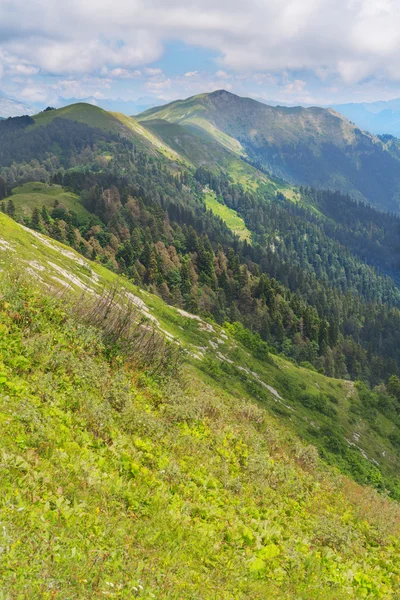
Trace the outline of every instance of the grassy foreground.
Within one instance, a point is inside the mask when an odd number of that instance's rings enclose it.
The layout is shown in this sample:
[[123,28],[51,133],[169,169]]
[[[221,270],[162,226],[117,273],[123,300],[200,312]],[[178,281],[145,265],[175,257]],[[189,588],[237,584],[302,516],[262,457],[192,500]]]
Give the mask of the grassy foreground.
[[0,319],[0,447],[2,476],[0,482],[0,574],[2,598],[175,598],[184,599],[227,598],[397,598],[400,584],[399,506],[324,469],[313,447],[303,445],[263,410],[247,400],[239,400],[202,382],[189,364],[173,379],[143,370],[119,344],[111,341],[102,329],[83,323],[79,301],[61,301],[34,288],[18,276],[1,280]]
[[[313,446],[300,442],[296,432],[306,438],[310,423],[318,431],[335,430],[335,419],[350,432],[349,403],[361,402],[351,383],[330,379],[265,352],[264,344],[233,325],[223,328],[172,307],[61,244],[26,229],[0,213],[0,599],[87,599],[93,598],[230,599],[283,598],[287,599],[400,598],[400,567],[399,552],[400,512],[398,504],[328,469]],[[98,308],[116,284],[134,308],[130,315],[135,326],[129,345],[114,334],[126,320],[104,321]],[[325,437],[312,437],[324,458],[356,476],[350,465],[367,469],[365,480],[373,482],[379,471],[350,444],[341,462],[323,450]],[[372,457],[375,450],[393,471],[398,456],[359,418],[366,432],[358,441]],[[335,398],[336,413],[324,407],[323,413],[309,405],[310,396]],[[185,361],[178,371],[171,371],[183,352]],[[307,407],[300,399],[307,393]]]

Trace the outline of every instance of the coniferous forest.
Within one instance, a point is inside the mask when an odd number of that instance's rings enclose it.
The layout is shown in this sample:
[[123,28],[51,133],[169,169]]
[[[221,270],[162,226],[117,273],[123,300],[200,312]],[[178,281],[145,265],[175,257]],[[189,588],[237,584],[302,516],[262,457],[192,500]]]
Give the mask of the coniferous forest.
[[[246,189],[227,174],[200,167],[195,170],[179,167],[173,171],[161,158],[141,149],[125,138],[67,120],[56,119],[42,130],[29,129],[31,118],[2,121],[5,135],[1,153],[3,195],[11,192],[14,185],[34,179],[61,185],[77,194],[90,216],[81,218],[63,206],[34,206],[30,217],[22,217],[25,224],[73,247],[83,254],[157,293],[168,303],[213,319],[218,323],[239,322],[260,336],[274,352],[281,353],[300,364],[308,364],[326,375],[363,380],[373,387],[400,375],[400,291],[396,284],[400,267],[399,217],[378,211],[339,193],[300,187],[301,201],[293,203],[281,193],[275,195]],[[219,218],[206,208],[203,196],[204,188],[212,190],[220,202],[241,214],[252,235],[252,243],[240,241]],[[2,200],[2,210],[13,216],[13,200],[12,195]],[[54,154],[49,153],[49,147],[57,148]]]

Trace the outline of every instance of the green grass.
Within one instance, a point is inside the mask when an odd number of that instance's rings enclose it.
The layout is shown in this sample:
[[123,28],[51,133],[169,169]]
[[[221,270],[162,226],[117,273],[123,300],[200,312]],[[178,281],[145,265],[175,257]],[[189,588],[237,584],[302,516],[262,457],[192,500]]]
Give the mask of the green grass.
[[[357,389],[349,382],[331,379],[267,353],[261,342],[235,325],[223,327],[181,312],[63,245],[27,230],[0,213],[0,456],[2,471],[0,483],[0,575],[3,598],[99,598],[222,599],[295,598],[299,600],[357,598],[399,599],[400,573],[399,549],[400,513],[398,505],[326,468],[314,448],[303,444],[297,436],[312,440],[329,462],[332,458],[315,432],[327,426],[350,439],[355,431],[360,435],[358,443],[371,459],[379,456],[383,471],[397,473],[400,466],[395,452],[358,412],[356,423],[350,420],[349,405],[360,402]],[[99,330],[85,324],[80,295],[89,298],[116,284],[138,307],[136,319],[183,348],[187,357],[179,381],[161,379],[140,370],[135,359],[109,343]],[[337,414],[322,414],[302,401],[304,393],[307,397],[332,396]],[[374,466],[353,448],[352,461],[366,468]],[[382,415],[381,426],[387,432],[391,423]]]
[[91,127],[100,129],[106,131],[117,133],[126,133],[125,127],[113,114],[93,105],[85,103],[76,103],[59,109],[42,112],[34,116],[35,124],[30,127],[34,128],[46,126],[56,118],[70,119],[87,125]]
[[[270,355],[268,361],[263,352],[258,357],[237,339],[235,332],[190,315],[182,314],[176,309],[167,305],[159,298],[122,279],[98,263],[89,261],[67,247],[21,227],[0,212],[0,269],[19,268],[28,273],[40,284],[64,293],[68,290],[78,295],[101,293],[105,286],[118,284],[140,303],[140,313],[145,320],[156,324],[158,330],[166,334],[183,348],[200,378],[222,391],[226,391],[238,398],[248,398],[257,402],[271,414],[277,415],[295,433],[317,446],[325,460],[361,482],[368,482],[378,487],[389,485],[396,497],[400,495],[398,476],[400,465],[400,453],[387,438],[393,426],[389,417],[380,413],[376,423],[368,420],[356,388],[349,382],[331,379],[305,368],[299,367],[282,357]],[[283,400],[278,399],[271,389],[277,390]],[[339,447],[332,447],[332,438]]]
[[[376,423],[368,422],[357,389],[349,382],[327,378],[306,368],[299,367],[282,357],[270,355],[268,361],[262,352],[258,357],[237,339],[235,332],[190,315],[182,314],[176,309],[167,305],[159,298],[122,279],[101,265],[84,258],[66,246],[23,228],[0,212],[0,269],[21,269],[28,272],[38,283],[64,293],[68,290],[78,295],[101,293],[105,286],[118,284],[140,303],[140,314],[183,347],[200,378],[212,385],[239,398],[250,398],[272,414],[276,414],[295,433],[316,445],[326,460],[358,480],[382,487],[382,475],[390,484],[395,493],[399,495],[398,473],[400,466],[400,453],[387,438],[393,426],[388,417],[380,413]],[[340,451],[331,448],[330,438],[339,439]],[[281,400],[266,386],[270,386],[280,394]],[[323,412],[318,408],[322,394]]]
[[16,217],[31,217],[32,211],[35,207],[41,208],[44,205],[49,208],[53,207],[55,201],[69,210],[75,212],[80,219],[87,218],[91,215],[80,202],[77,195],[67,191],[61,186],[53,184],[50,185],[39,182],[31,182],[18,187],[14,188],[12,192],[12,197],[16,210]]
[[247,228],[242,218],[232,209],[221,203],[217,200],[215,192],[208,190],[204,193],[204,198],[208,209],[221,218],[226,224],[243,242],[245,240],[251,244],[251,233]]
[[203,381],[194,367],[186,366],[180,382],[160,382],[133,368],[128,358],[105,343],[99,330],[83,325],[76,310],[71,312],[65,298],[62,303],[18,277],[6,275],[1,282],[0,319],[0,450],[3,472],[0,482],[1,591],[5,598],[96,598],[223,599],[294,598],[299,599],[396,598],[400,583],[398,506],[326,471],[312,448],[303,445],[263,409]]
[[177,157],[173,150],[165,146],[160,139],[150,133],[139,123],[132,118],[122,114],[109,112],[90,104],[84,103],[77,103],[55,110],[42,112],[34,116],[35,124],[28,129],[42,127],[48,125],[56,118],[69,119],[103,131],[120,135],[131,139],[140,148],[145,148],[151,151],[162,154],[168,158],[173,159]]
[[239,156],[243,154],[243,149],[241,143],[226,133],[217,128],[208,118],[207,107],[202,103],[207,102],[207,94],[202,94],[183,100],[179,100],[163,106],[150,109],[137,116],[138,121],[147,121],[155,119],[161,119],[186,126],[191,131],[209,141],[216,141],[222,146],[231,152]]

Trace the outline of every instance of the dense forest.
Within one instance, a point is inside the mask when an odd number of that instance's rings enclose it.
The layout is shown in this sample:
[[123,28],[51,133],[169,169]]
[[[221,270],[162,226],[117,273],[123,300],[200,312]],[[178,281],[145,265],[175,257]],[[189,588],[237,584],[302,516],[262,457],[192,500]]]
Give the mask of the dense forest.
[[[16,135],[14,150],[3,148],[0,190],[7,195],[15,183],[34,179],[60,184],[79,194],[82,202],[92,215],[89,219],[80,219],[61,205],[51,208],[35,207],[26,224],[76,248],[82,253],[158,293],[167,302],[223,322],[239,322],[260,335],[273,352],[281,352],[290,358],[332,376],[362,378],[374,386],[400,373],[400,292],[389,274],[395,278],[398,267],[398,220],[338,194],[302,189],[302,202],[295,204],[280,195],[268,197],[233,183],[227,176],[200,168],[195,171],[172,168],[169,162],[138,149],[130,140],[76,123],[55,120],[41,131],[43,143],[35,152],[36,158],[28,163],[30,140],[23,148]],[[253,234],[253,243],[240,242],[220,219],[207,210],[203,197],[206,186],[214,190],[219,200],[240,213]],[[2,201],[2,210],[11,215],[15,213],[11,196]],[[9,162],[10,153],[21,158],[21,162]],[[60,153],[59,147],[68,128],[69,133]],[[38,138],[33,130],[26,135],[34,141]],[[30,125],[24,122],[14,126],[22,128]]]

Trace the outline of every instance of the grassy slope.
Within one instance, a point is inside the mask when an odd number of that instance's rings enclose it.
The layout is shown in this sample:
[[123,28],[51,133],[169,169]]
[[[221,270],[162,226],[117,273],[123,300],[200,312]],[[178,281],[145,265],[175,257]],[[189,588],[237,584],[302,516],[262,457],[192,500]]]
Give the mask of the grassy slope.
[[267,193],[275,193],[278,187],[277,183],[241,159],[217,140],[203,138],[199,131],[195,132],[182,125],[162,119],[144,120],[141,124],[146,130],[156,136],[185,160],[190,165],[197,167],[203,166],[213,171],[221,171],[231,176],[233,181],[240,184],[249,189],[255,189],[262,186]]
[[329,141],[341,146],[354,143],[355,139],[355,127],[346,119],[334,111],[315,107],[309,108],[295,107],[291,108],[281,107],[271,107],[248,98],[243,98],[222,90],[209,94],[202,94],[183,100],[176,101],[166,105],[150,109],[137,117],[141,121],[159,118],[204,129],[204,133],[223,141],[223,136],[227,136],[234,141],[229,143],[230,150],[240,153],[245,152],[239,141],[241,136],[250,137],[256,144],[271,143],[277,146],[298,144],[299,138],[317,146]]
[[12,199],[16,209],[16,217],[31,216],[33,208],[42,206],[53,207],[55,201],[69,210],[73,211],[81,218],[89,217],[91,215],[80,202],[78,196],[65,190],[62,186],[56,185],[49,185],[39,182],[31,182],[13,189],[12,194]]
[[[143,316],[185,348],[189,360],[200,376],[238,397],[251,397],[285,422],[305,439],[314,443],[324,452],[328,460],[340,467],[345,472],[350,472],[349,460],[371,474],[364,476],[373,483],[379,481],[379,473],[376,463],[386,476],[397,476],[400,465],[400,455],[387,438],[393,427],[388,418],[380,414],[377,426],[372,428],[364,418],[357,390],[352,383],[328,378],[275,356],[270,361],[256,358],[229,332],[214,324],[210,324],[167,305],[159,298],[141,290],[128,282],[123,282],[125,289],[136,297],[140,305]],[[30,272],[39,283],[65,289],[69,288],[80,294],[84,291],[91,293],[100,293],[105,285],[119,280],[117,276],[99,264],[90,262],[71,250],[30,230],[26,230],[0,213],[0,269],[12,264],[15,270],[19,265]],[[319,433],[326,429],[334,431],[348,449],[347,459],[330,451],[326,438]],[[324,414],[314,408],[307,407],[301,399],[304,395],[314,401],[322,395],[326,398],[332,398],[332,406],[336,412],[336,416],[328,409]]]
[[245,188],[252,189],[261,188],[269,195],[281,191],[290,198],[296,198],[296,192],[292,187],[272,178],[268,177],[241,159],[237,148],[230,148],[220,136],[204,137],[204,132],[199,128],[194,132],[179,125],[163,120],[145,120],[141,122],[120,113],[111,113],[92,105],[84,103],[78,103],[60,109],[42,112],[33,117],[36,122],[28,130],[45,126],[51,123],[55,118],[70,119],[107,132],[120,135],[128,138],[141,149],[150,153],[160,155],[170,161],[170,165],[177,163],[184,167],[193,167],[206,166],[212,169],[229,174],[234,182],[242,184]]
[[112,113],[87,103],[77,103],[55,110],[42,112],[34,116],[35,124],[28,129],[43,127],[49,124],[56,118],[72,120],[109,133],[116,134],[129,138],[140,148],[148,151],[160,153],[171,159],[179,158],[173,150],[165,146],[162,141],[148,131],[139,123],[132,118],[120,113]]
[[[271,107],[247,98],[243,98],[221,90],[210,94],[203,94],[146,111],[137,117],[142,122],[154,119],[164,119],[183,125],[210,140],[215,140],[239,156],[248,154],[252,160],[260,161],[266,169],[277,176],[294,183],[339,190],[391,211],[398,204],[398,165],[399,155],[397,147],[386,145],[374,135],[361,131],[340,114],[330,109],[293,107]],[[376,178],[370,176],[376,169]],[[385,171],[387,176],[379,175]]]
[[232,231],[242,240],[247,240],[247,242],[251,243],[251,233],[247,228],[242,218],[232,209],[221,203],[217,200],[215,192],[207,190],[204,195],[205,201],[208,209],[221,218]]
[[246,189],[251,190],[259,189],[268,196],[281,192],[290,200],[297,200],[299,196],[298,191],[292,186],[273,177],[269,177],[243,160],[227,145],[217,138],[210,138],[203,135],[200,129],[192,129],[186,126],[185,119],[182,124],[166,121],[167,113],[164,118],[156,119],[145,119],[140,123],[144,129],[164,142],[167,148],[171,148],[175,152],[190,165],[197,167],[203,166],[213,171],[221,171],[230,176],[233,182],[240,184]]
[[115,133],[127,134],[127,128],[113,114],[93,105],[85,103],[77,103],[55,110],[42,112],[34,116],[35,124],[30,127],[36,128],[45,126],[52,122],[55,118],[60,118],[72,120],[85,124],[91,127]]
[[140,121],[146,121],[156,119],[161,119],[186,126],[199,135],[203,135],[205,139],[211,140],[215,140],[230,151],[238,155],[243,154],[243,149],[239,141],[219,129],[210,121],[208,112],[205,104],[207,101],[207,94],[201,94],[184,100],[179,100],[161,107],[157,107],[147,110],[136,117]]
[[[212,378],[199,368],[203,362],[193,357],[185,368],[188,389],[173,386],[166,389],[125,363],[123,357],[108,360],[98,333],[68,316],[67,305],[43,295],[43,284],[64,288],[67,283],[80,295],[83,286],[95,292],[117,278],[103,267],[89,263],[60,244],[37,236],[0,214],[0,261],[3,269],[0,304],[0,455],[4,471],[0,483],[0,546],[7,550],[0,554],[1,589],[7,598],[130,598],[251,599],[270,597],[305,599],[396,598],[400,583],[399,534],[400,515],[398,506],[324,470],[312,449],[303,446],[263,408],[279,404],[275,395],[260,408],[249,398],[244,371]],[[308,387],[328,387],[344,404],[348,391],[346,383],[325,378],[275,357],[273,363],[260,363],[220,328],[176,311],[124,281],[121,285],[144,301],[142,312],[178,338],[191,354],[215,355],[215,349],[273,383],[274,373],[289,372]],[[19,269],[26,274],[30,268],[41,291],[36,292],[15,274]]]

